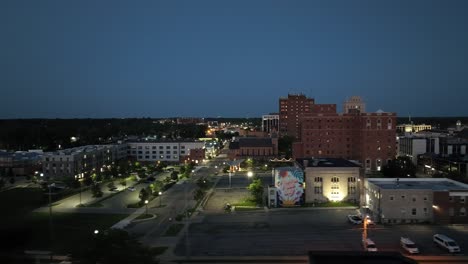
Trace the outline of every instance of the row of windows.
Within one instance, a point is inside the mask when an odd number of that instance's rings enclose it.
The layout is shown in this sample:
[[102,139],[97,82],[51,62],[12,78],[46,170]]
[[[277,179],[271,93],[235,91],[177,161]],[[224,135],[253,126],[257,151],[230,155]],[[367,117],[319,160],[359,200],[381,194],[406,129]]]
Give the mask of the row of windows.
[[[144,146],[144,149],[150,149],[150,146]],[[151,146],[151,149],[157,149],[157,146]],[[172,149],[178,149],[178,146],[172,146]],[[143,149],[143,146],[138,146],[138,149]],[[164,149],[164,146],[159,146],[159,149]],[[171,149],[171,146],[166,146],[166,149]],[[185,149],[185,146],[181,146],[181,149]],[[128,146],[128,148],[131,148],[131,146]]]
[[[160,157],[156,156],[138,156],[138,159],[151,159],[155,160],[160,159],[164,159],[164,157],[163,155],[158,156]],[[178,156],[174,156],[171,158],[171,156],[169,155],[167,156],[165,156],[167,160],[168,159],[178,159]]]
[[[462,196],[458,197],[458,199],[460,203],[464,203],[466,202],[466,198],[465,196]],[[449,196],[449,200],[450,202],[454,202],[456,199],[457,198],[453,196]]]
[[[390,195],[389,198],[390,201],[394,201],[395,200],[395,196],[394,195]],[[416,196],[412,196],[412,199],[410,199],[414,202],[418,201],[417,200]],[[406,200],[406,196],[404,195],[399,196],[401,197],[401,200]],[[427,201],[428,199],[427,195],[426,197],[425,195],[423,198],[424,201]]]
[[[131,153],[132,154],[158,154],[157,151],[152,151],[152,153],[149,152],[151,151],[145,151],[147,152],[143,153],[143,151],[138,151],[138,152],[134,150],[132,150]],[[171,154],[171,151],[166,151],[166,153],[163,152],[165,151],[159,151],[159,154]],[[178,151],[173,151],[172,155],[173,154],[178,154]],[[181,150],[183,151],[180,151],[180,154],[185,154],[185,151]],[[130,154],[130,152],[127,153]]]
[[[337,177],[332,177],[330,182],[337,183],[339,182],[339,178]],[[314,182],[323,182],[323,178],[321,177],[315,177],[314,180]],[[348,177],[347,180],[349,182],[356,182],[356,177]]]

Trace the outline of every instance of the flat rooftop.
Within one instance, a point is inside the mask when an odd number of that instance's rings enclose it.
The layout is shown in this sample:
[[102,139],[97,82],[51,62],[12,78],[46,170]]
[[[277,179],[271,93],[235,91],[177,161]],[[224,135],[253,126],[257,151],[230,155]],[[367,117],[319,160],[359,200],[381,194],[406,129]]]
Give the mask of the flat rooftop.
[[397,184],[397,179],[381,178],[369,178],[368,181],[379,187],[383,189],[403,189],[426,190],[442,191],[461,190],[468,190],[468,185],[466,184],[445,178],[440,178],[436,179],[432,178],[422,178],[404,179],[400,179]]
[[316,159],[312,158],[301,158],[296,160],[303,168],[308,167],[360,167],[359,165],[348,160],[339,158],[318,158]]

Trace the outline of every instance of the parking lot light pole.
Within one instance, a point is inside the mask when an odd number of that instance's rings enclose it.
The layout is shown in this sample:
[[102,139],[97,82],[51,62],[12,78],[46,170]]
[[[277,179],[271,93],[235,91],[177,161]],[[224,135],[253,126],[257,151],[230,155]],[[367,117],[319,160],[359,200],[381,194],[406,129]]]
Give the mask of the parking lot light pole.
[[148,215],[148,202],[150,201],[146,200],[145,199],[146,211],[146,215]]
[[158,192],[160,203],[159,207],[163,206],[162,205],[162,192],[160,191]]
[[229,172],[229,189],[231,189],[231,178],[232,174],[230,170]]

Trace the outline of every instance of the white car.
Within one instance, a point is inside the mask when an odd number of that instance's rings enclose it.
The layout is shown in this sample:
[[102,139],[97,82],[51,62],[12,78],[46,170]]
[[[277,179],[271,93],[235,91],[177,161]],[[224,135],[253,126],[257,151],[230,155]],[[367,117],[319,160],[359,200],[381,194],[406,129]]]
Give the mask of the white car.
[[460,248],[456,242],[452,239],[444,235],[440,234],[435,234],[434,236],[433,234],[433,239],[434,243],[435,243],[441,247],[442,247],[448,250],[449,253],[456,253],[461,251]]
[[371,239],[367,238],[368,239],[363,240],[363,246],[365,251],[372,252],[377,252],[378,250],[375,244]]
[[358,215],[348,215],[348,218],[349,222],[353,223],[354,224],[362,224],[362,220],[363,221],[361,217]]
[[419,253],[419,249],[417,247],[415,243],[408,238],[404,237],[401,237],[400,240],[400,244],[405,251],[411,254],[417,254]]
[[136,190],[136,188],[132,186],[133,187],[130,187],[126,188],[130,191],[132,191],[132,192]]

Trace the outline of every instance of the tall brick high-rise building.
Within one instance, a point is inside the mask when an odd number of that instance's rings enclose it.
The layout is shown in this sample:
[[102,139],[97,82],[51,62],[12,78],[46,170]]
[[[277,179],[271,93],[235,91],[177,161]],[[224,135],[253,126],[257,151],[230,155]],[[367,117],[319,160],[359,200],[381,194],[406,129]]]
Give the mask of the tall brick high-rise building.
[[314,98],[308,98],[302,94],[288,94],[288,97],[281,97],[279,100],[279,117],[280,133],[283,137],[285,135],[292,136],[297,139],[301,138],[300,137],[300,119],[303,113],[310,113],[313,107],[314,103]]
[[[280,126],[286,134],[295,136],[296,140],[293,144],[293,157],[298,158],[341,158],[359,161],[367,171],[378,171],[390,160],[396,156],[396,114],[379,111],[372,113],[360,112],[365,109],[365,105],[361,100],[359,107],[345,108],[346,113],[337,113],[336,104],[315,104],[314,100],[301,95],[299,96],[289,95],[287,99],[280,99]],[[306,111],[304,105],[308,98],[311,103]],[[283,127],[281,120],[281,109],[284,109],[284,116]],[[294,107],[294,113],[290,108]],[[302,102],[302,112],[300,106]]]

